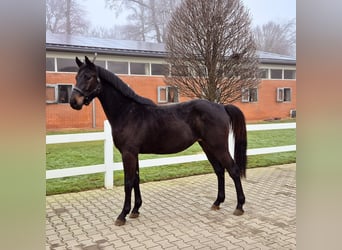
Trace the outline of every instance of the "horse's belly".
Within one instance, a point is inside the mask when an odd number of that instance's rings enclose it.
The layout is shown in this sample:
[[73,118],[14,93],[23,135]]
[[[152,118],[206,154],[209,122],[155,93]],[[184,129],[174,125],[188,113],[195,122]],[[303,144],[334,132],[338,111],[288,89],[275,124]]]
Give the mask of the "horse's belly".
[[145,142],[141,147],[140,153],[166,154],[178,153],[186,149],[196,142],[197,140],[196,138],[191,135],[187,135],[185,136],[178,133],[179,134],[165,135],[155,136],[155,137],[145,141]]

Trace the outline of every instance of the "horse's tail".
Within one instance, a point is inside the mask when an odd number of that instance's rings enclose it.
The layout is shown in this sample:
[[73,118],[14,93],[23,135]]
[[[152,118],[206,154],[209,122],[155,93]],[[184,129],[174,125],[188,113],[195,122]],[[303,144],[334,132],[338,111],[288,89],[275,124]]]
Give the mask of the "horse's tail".
[[240,170],[240,176],[242,177],[246,177],[247,154],[247,136],[245,119],[244,115],[241,110],[237,107],[233,105],[227,104],[229,105],[225,105],[225,109],[229,116],[230,116],[231,124],[235,140],[234,151],[234,159]]

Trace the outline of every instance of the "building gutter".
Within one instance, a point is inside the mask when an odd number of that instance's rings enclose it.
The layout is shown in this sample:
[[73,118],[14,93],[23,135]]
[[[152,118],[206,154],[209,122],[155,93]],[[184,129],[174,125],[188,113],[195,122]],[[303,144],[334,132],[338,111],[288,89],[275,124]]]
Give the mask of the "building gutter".
[[131,50],[126,50],[120,49],[104,48],[96,47],[66,46],[46,44],[46,50],[51,51],[69,52],[84,53],[93,53],[97,52],[99,54],[113,55],[124,56],[148,57],[159,58],[165,58],[166,56],[166,52],[157,51],[153,51]]

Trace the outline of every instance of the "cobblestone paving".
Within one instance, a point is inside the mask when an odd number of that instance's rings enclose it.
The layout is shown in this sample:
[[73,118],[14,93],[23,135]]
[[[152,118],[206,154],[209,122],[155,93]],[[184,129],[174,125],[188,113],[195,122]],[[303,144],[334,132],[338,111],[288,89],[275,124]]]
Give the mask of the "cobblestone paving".
[[211,174],[189,177],[165,181],[141,184],[143,204],[140,210],[140,217],[136,219],[127,218],[126,225],[119,227],[114,225],[115,220],[122,208],[124,196],[123,187],[116,187],[112,190],[98,190],[51,196],[46,197],[46,249],[83,249],[87,250],[106,249],[242,249],[296,249],[296,164],[277,166],[247,170],[247,179],[242,181],[246,197],[245,214],[237,217],[232,214],[236,204],[236,197],[233,182],[226,173],[226,199],[218,211],[209,210],[217,195],[217,183],[215,174]]

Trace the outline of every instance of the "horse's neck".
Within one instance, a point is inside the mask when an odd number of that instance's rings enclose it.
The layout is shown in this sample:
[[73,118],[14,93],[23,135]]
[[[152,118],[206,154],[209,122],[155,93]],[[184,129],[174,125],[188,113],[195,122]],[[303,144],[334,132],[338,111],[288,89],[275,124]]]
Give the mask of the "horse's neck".
[[108,84],[103,84],[102,90],[100,95],[98,97],[100,101],[104,111],[109,121],[113,122],[118,119],[120,119],[120,116],[124,115],[130,107],[132,105],[132,101],[131,101],[121,93],[113,87]]

